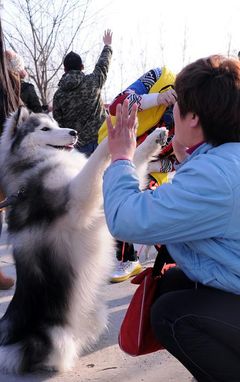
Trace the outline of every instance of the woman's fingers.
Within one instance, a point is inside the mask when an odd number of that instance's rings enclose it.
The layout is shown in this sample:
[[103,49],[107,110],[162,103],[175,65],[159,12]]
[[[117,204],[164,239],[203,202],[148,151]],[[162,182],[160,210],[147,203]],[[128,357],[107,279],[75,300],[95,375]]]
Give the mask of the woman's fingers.
[[115,133],[116,134],[120,133],[125,130],[126,134],[130,129],[135,135],[138,123],[137,116],[138,107],[137,104],[134,104],[130,113],[129,115],[129,102],[130,101],[126,100],[122,104],[118,104],[116,108],[116,122],[114,127],[112,124],[111,117],[107,115],[106,124],[107,122],[108,133],[111,134]]
[[111,120],[111,116],[109,114],[106,118],[106,122],[108,131],[108,136],[112,136],[113,134],[115,129],[114,128]]
[[133,128],[134,130],[136,129],[137,121],[137,117],[138,105],[135,103],[132,107],[132,108],[129,118],[128,122],[129,128]]
[[134,104],[131,111],[128,121],[128,127],[130,131],[130,135],[132,139],[136,140],[136,136],[137,132],[138,124],[137,114],[138,108],[137,104]]
[[124,100],[122,107],[122,127],[123,129],[127,127],[128,127],[129,111],[128,112],[129,106],[129,102],[128,100]]

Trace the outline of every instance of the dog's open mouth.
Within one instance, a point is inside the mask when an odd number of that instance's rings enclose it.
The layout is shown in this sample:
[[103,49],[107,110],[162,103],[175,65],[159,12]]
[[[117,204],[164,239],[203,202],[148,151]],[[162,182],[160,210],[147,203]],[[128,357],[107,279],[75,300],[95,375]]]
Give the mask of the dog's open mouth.
[[72,144],[65,145],[63,146],[55,145],[47,144],[47,146],[49,146],[59,150],[65,150],[70,151],[74,149],[76,143],[72,143]]

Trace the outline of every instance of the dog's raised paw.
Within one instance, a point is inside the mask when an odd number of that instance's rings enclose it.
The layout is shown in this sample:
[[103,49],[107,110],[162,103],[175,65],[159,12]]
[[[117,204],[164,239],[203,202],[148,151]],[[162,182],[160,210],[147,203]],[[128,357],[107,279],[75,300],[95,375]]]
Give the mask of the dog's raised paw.
[[165,128],[159,128],[157,129],[156,130],[157,135],[156,139],[156,143],[157,143],[162,146],[166,145],[168,137],[168,130]]

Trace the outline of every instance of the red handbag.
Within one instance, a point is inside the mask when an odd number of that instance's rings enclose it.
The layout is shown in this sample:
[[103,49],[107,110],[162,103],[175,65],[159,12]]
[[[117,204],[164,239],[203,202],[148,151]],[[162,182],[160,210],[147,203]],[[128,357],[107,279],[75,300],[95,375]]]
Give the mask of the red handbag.
[[[118,337],[118,342],[121,349],[128,354],[132,356],[137,356],[147,354],[164,348],[156,339],[152,331],[150,318],[151,308],[155,300],[156,296],[157,281],[161,274],[162,269],[165,263],[169,261],[169,255],[165,246],[162,246],[159,251],[155,261],[154,267],[148,267],[131,281],[134,284],[140,284],[133,296],[121,325]],[[173,262],[171,258],[171,263]]]

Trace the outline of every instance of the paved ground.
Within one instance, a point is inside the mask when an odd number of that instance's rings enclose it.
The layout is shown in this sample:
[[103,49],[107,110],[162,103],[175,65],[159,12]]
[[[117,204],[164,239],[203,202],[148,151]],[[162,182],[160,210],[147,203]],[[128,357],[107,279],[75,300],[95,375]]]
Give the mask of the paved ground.
[[[70,372],[62,374],[57,374],[41,373],[22,376],[4,375],[0,373],[0,382],[42,382],[46,381],[57,382],[108,382],[112,381],[117,382],[191,382],[191,376],[184,367],[164,350],[149,355],[138,357],[131,357],[121,351],[118,346],[117,340],[118,330],[123,316],[125,312],[130,299],[136,287],[128,281],[122,283],[106,285],[106,299],[108,303],[110,316],[109,328],[92,351],[82,356],[77,363],[75,368]],[[15,277],[15,270],[11,254],[11,249],[6,244],[6,233],[4,229],[0,243],[0,268],[7,274]],[[0,291],[0,316],[4,313],[11,298],[14,290],[9,291]],[[143,250],[140,254],[141,262],[146,266],[155,257],[153,252],[147,260]]]

